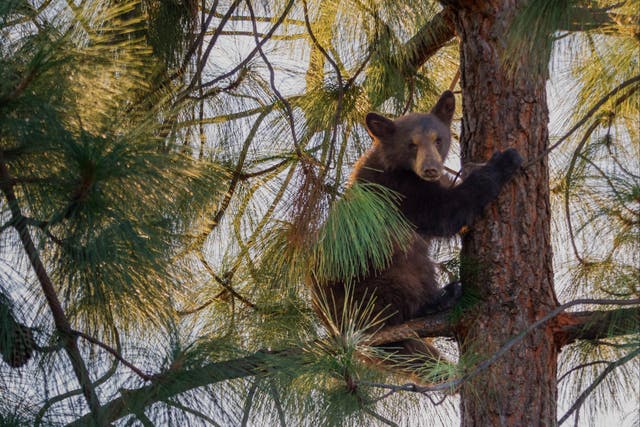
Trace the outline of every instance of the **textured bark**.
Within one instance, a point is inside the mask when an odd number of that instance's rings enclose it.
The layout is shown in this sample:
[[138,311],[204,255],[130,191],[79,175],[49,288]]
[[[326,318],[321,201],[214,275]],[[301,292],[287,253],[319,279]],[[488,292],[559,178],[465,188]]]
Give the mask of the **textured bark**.
[[[557,306],[553,288],[552,253],[550,242],[550,214],[547,164],[545,160],[531,166],[504,189],[498,201],[487,208],[483,219],[475,223],[463,242],[463,284],[467,290],[475,288],[482,301],[465,313],[457,331],[462,360],[471,362],[491,356],[506,342]],[[495,151],[511,147],[517,148],[525,160],[535,158],[548,144],[548,114],[545,89],[545,78],[528,71],[525,57],[519,71],[509,73],[503,66],[505,34],[522,1],[493,0],[482,2],[455,2],[453,18],[461,43],[461,82],[463,98],[463,113],[461,141],[464,162],[483,162]],[[480,375],[461,387],[461,426],[531,426],[556,424],[556,379],[557,349],[551,329],[547,327],[532,332]]]
[[447,43],[454,38],[455,34],[453,24],[450,18],[450,12],[447,8],[437,14],[412,37],[403,47],[404,61],[405,66],[415,69],[423,65],[430,58],[442,47]]

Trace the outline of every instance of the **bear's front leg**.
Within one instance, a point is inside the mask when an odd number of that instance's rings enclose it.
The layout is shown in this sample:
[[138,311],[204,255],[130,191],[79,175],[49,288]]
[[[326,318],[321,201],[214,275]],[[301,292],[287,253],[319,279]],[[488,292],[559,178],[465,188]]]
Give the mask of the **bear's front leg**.
[[417,227],[418,233],[426,237],[448,237],[454,235],[464,226],[470,226],[476,217],[480,215],[487,204],[496,198],[502,188],[512,176],[516,173],[523,161],[517,150],[511,148],[501,152],[496,152],[486,164],[470,173],[467,179],[460,184],[451,188],[444,188],[440,186],[426,186],[422,188],[418,188],[413,198],[403,200],[402,204],[404,213]]
[[462,167],[461,174],[460,172],[460,177],[462,181],[466,180],[472,172],[486,166],[486,162],[482,163],[466,162]]

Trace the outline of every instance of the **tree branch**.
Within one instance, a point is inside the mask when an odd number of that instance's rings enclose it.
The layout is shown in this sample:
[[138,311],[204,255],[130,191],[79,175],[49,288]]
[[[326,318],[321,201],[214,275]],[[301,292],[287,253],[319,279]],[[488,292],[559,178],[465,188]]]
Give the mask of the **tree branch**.
[[556,321],[558,327],[554,332],[556,342],[562,345],[566,345],[579,340],[594,340],[607,337],[627,335],[640,332],[640,307],[614,309],[612,310],[589,311],[570,313],[566,313],[559,315]]
[[437,14],[412,37],[404,46],[403,52],[406,55],[403,61],[406,66],[416,69],[421,66],[442,47],[448,42],[455,37],[455,31],[453,23],[450,17],[452,12],[446,8]]
[[[84,391],[80,388],[46,399],[35,417],[34,426],[39,427],[43,424],[42,420],[49,409],[54,405],[74,396],[81,395]],[[93,383],[94,388],[103,384],[115,374],[119,366],[120,362],[118,358],[114,358],[111,367],[99,378]],[[116,351],[121,354],[121,342],[116,329],[114,329],[116,340]]]
[[615,9],[620,7],[624,2],[613,6],[602,8],[594,8],[582,6],[573,6],[569,8],[569,18],[565,25],[558,29],[564,31],[576,32],[585,31],[600,31],[609,35],[626,35],[627,31],[620,31],[620,27],[628,27],[628,32],[632,34],[638,31],[640,25],[637,17],[622,14],[614,12]]
[[[246,357],[214,363],[184,371],[170,370],[162,374],[156,375],[152,384],[133,390],[122,390],[122,396],[101,407],[105,422],[112,422],[151,404],[193,389],[223,381],[257,375],[261,375],[291,366],[295,359],[304,356],[302,347],[276,351],[268,350],[259,351]],[[434,391],[449,391],[483,371],[518,343],[532,331],[559,315],[568,308],[576,305],[593,304],[622,305],[640,305],[640,300],[606,300],[578,299],[570,302],[556,308],[511,339],[497,352],[466,374],[449,382],[426,387],[419,386],[415,384],[389,385],[360,382],[363,385],[386,388],[398,391],[406,391],[423,393]],[[405,324],[382,329],[367,341],[365,345],[381,345],[400,340],[418,337],[453,336],[456,325],[450,320],[451,313],[448,311],[409,321]],[[638,308],[634,308],[597,312],[584,312],[564,314],[563,318],[574,317],[583,321],[578,324],[590,324],[588,320],[603,322],[608,315],[610,319],[615,318],[614,312],[621,312],[617,316],[628,318],[629,312],[624,310],[632,310],[637,314]],[[597,332],[597,325],[590,329],[580,329],[580,334],[575,334],[577,340],[591,336]],[[88,415],[73,422],[68,426],[84,426],[90,419]],[[559,327],[559,331],[572,331],[577,329],[576,322]],[[608,328],[608,337],[614,331],[629,333],[627,327],[621,328]]]
[[391,326],[382,329],[374,335],[370,340],[366,342],[367,345],[376,346],[412,338],[445,337],[454,337],[454,326],[450,319],[451,313],[448,311],[439,313],[422,318],[414,319],[400,325]]
[[71,331],[76,335],[101,348],[109,353],[120,362],[131,370],[135,373],[141,378],[146,381],[150,381],[154,376],[145,373],[123,357],[120,350],[117,350],[106,344],[87,334],[76,330]]
[[606,377],[609,374],[618,367],[623,365],[639,355],[640,353],[640,348],[638,348],[619,359],[614,362],[611,362],[588,388],[583,391],[577,400],[558,422],[558,425],[563,424],[573,412],[578,411],[586,399],[593,391]]
[[47,272],[34,243],[28,229],[12,184],[12,178],[4,158],[2,151],[0,151],[0,187],[6,198],[11,214],[13,225],[17,232],[37,278],[52,314],[56,328],[62,337],[63,344],[91,412],[91,419],[100,421],[100,402],[91,381],[89,373],[78,347],[76,336],[72,333],[72,329],[69,321],[65,314],[51,278]]
[[[260,351],[245,357],[226,361],[213,363],[186,371],[170,370],[158,376],[152,384],[132,390],[121,389],[121,397],[113,400],[101,408],[103,412],[103,422],[110,423],[122,417],[140,410],[153,403],[166,400],[174,396],[196,388],[224,381],[256,375],[265,373],[291,363],[291,358],[302,356],[302,349],[297,348],[283,351]],[[91,423],[91,414],[83,416],[67,426],[85,426]]]

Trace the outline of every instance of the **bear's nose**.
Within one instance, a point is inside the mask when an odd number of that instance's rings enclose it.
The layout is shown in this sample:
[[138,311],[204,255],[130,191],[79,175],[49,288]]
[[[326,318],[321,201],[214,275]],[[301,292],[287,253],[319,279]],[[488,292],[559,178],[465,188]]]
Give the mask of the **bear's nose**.
[[424,169],[422,174],[424,179],[430,180],[434,180],[438,179],[440,175],[438,169],[432,167],[428,167]]

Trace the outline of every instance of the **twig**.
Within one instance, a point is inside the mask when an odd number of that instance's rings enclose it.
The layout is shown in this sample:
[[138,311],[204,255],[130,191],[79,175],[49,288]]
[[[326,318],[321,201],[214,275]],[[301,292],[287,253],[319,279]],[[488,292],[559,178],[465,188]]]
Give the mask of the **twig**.
[[242,427],[246,427],[249,417],[251,409],[253,403],[253,399],[257,390],[258,385],[260,380],[259,379],[255,379],[252,384],[247,395],[243,411],[243,417],[240,426]]
[[581,364],[572,368],[559,377],[557,381],[559,383],[564,380],[567,376],[576,371],[591,366],[599,364],[607,364],[612,362],[605,360],[598,360],[596,361],[589,362],[587,363]]
[[[275,82],[275,70],[262,49],[262,45],[256,36],[254,36],[256,47],[263,61],[267,67],[269,72],[269,78],[270,86],[277,98],[284,106],[289,125],[296,154],[301,161],[301,165],[305,174],[310,174],[312,173],[305,161],[305,157],[301,147],[296,133],[292,107],[289,102],[281,93],[277,88]],[[252,28],[254,33],[258,33],[255,19],[255,15],[250,0],[246,0],[247,7],[252,18]],[[294,0],[290,0],[287,4],[285,11],[288,13],[294,2]],[[286,14],[282,14],[283,18]]]
[[224,197],[212,219],[208,221],[204,229],[196,240],[196,245],[202,245],[207,237],[217,226],[221,220],[227,209],[235,192],[240,180],[248,152],[249,148],[263,121],[267,115],[271,112],[271,108],[266,108],[256,119],[244,142],[234,171],[227,191],[225,192]]
[[[581,257],[577,248],[573,227],[571,220],[571,213],[569,207],[569,201],[570,181],[578,158],[581,154],[582,149],[591,135],[597,128],[600,124],[599,120],[595,120],[589,127],[573,153],[565,178],[564,207],[572,249],[578,261],[582,264],[586,264],[585,260]],[[640,81],[640,75],[635,78],[628,80],[609,93],[594,106],[586,116],[577,124],[559,141],[547,150],[545,150],[547,153],[559,145],[559,143],[576,130],[580,126],[585,123],[588,118],[595,113],[600,106],[611,96],[627,85],[633,83],[633,81]],[[615,101],[614,106],[615,108],[630,97],[637,89],[630,90]],[[528,162],[524,167],[527,167],[536,162],[539,157],[532,162]]]
[[75,335],[79,336],[93,344],[94,344],[108,352],[124,365],[126,366],[140,377],[146,381],[151,381],[154,377],[154,375],[150,375],[145,373],[123,357],[120,352],[106,344],[87,334],[77,330],[70,331]]
[[[176,104],[180,101],[192,90],[194,86],[200,79],[203,70],[210,54],[226,24],[240,2],[240,0],[234,0],[227,11],[224,16],[218,24],[213,34],[209,40],[210,41],[199,60],[201,61],[197,64],[195,72],[187,88],[176,97]],[[181,67],[183,71],[190,59],[190,57],[195,51],[195,44],[194,47],[194,51],[188,53]],[[203,29],[198,37],[197,42],[202,43],[205,36],[206,29]],[[207,27],[209,24],[213,15],[213,10],[207,20]]]
[[309,20],[307,1],[303,0],[303,6],[305,25],[310,38],[315,46],[327,60],[331,65],[335,71],[338,85],[338,98],[333,122],[331,139],[327,156],[327,164],[323,174],[327,174],[333,155],[334,147],[337,136],[337,132],[340,116],[342,111],[344,94],[344,88],[342,75],[339,66],[333,58],[318,41],[311,27],[311,24]]
[[[72,390],[68,392],[46,399],[42,407],[36,416],[34,423],[35,426],[40,426],[42,422],[42,419],[50,407],[57,403],[69,398],[83,393],[83,390],[81,389]],[[115,374],[119,365],[120,360],[118,358],[114,358],[111,367],[98,379],[93,384],[94,388],[103,384]],[[121,343],[117,329],[114,328],[114,333],[116,341],[116,349],[119,353],[121,350]]]
[[212,304],[223,295],[225,291],[222,291],[208,301],[194,308],[190,309],[180,310],[176,310],[176,314],[179,316],[187,316],[193,314],[202,310],[206,308]]
[[377,413],[371,409],[366,406],[362,407],[363,413],[364,412],[376,419],[384,424],[394,427],[398,427],[398,424],[388,419]]
[[348,90],[355,82],[357,78],[365,68],[368,63],[373,55],[374,49],[370,46],[367,52],[367,54],[365,58],[355,71],[353,75],[348,79],[344,87],[345,90]]
[[[269,37],[273,40],[281,40],[285,41],[306,39],[308,34],[304,33],[290,34],[278,35],[274,35],[276,34],[270,36],[266,33],[258,33],[258,36],[262,38],[269,38]],[[254,33],[249,31],[223,31],[221,35],[230,36],[241,36],[254,37]]]
[[[216,11],[219,0],[215,0],[208,15],[204,21],[201,21],[201,26],[200,33],[193,42],[191,46],[187,50],[183,62],[177,71],[176,71],[169,77],[169,81],[181,76],[184,72],[192,56],[197,50],[201,50],[202,44],[208,28],[214,16],[216,16]],[[218,27],[223,27],[224,27],[224,18]],[[232,11],[228,14],[231,15]],[[222,28],[219,29],[222,31]]]
[[172,406],[178,409],[192,414],[195,416],[200,418],[208,423],[213,426],[217,427],[221,427],[219,423],[218,423],[213,419],[200,411],[199,411],[175,401],[172,399],[165,399],[164,401],[167,405]]
[[412,104],[414,96],[415,86],[415,81],[413,77],[412,76],[409,80],[409,92],[404,106],[401,114],[404,115],[408,112]]
[[599,125],[599,121],[594,121],[590,127],[586,131],[573,154],[566,175],[566,179],[564,197],[564,207],[568,228],[570,240],[574,254],[581,265],[586,263],[579,253],[575,240],[575,236],[571,219],[570,202],[570,191],[571,187],[570,183],[578,156],[591,135]]
[[276,409],[281,427],[286,427],[286,422],[285,413],[283,409],[278,391],[274,385],[270,383],[270,390],[274,401],[274,405]]
[[461,71],[459,66],[454,77],[449,87],[449,90],[453,92],[460,78],[461,74]]
[[608,374],[618,367],[623,365],[631,360],[640,354],[640,348],[638,348],[615,362],[611,362],[587,389],[583,391],[576,401],[558,422],[558,426],[564,423],[573,412],[578,411],[586,399],[601,382],[605,379]]
[[[253,32],[251,33],[256,41],[256,47],[248,54],[246,58],[238,63],[232,70],[217,77],[210,81],[204,83],[202,87],[208,87],[213,85],[222,80],[231,76],[240,70],[259,52],[261,52],[262,47],[266,42],[270,40],[274,33],[284,21],[290,10],[293,5],[294,1],[290,0],[278,19],[264,37],[260,40],[258,40],[258,31],[254,21],[252,21],[253,28]],[[251,15],[254,16],[251,7],[249,6]]]
[[625,195],[621,194],[620,193],[607,173],[591,159],[581,154],[580,158],[586,162],[594,168],[606,182],[610,189],[616,197],[618,202],[620,202],[620,206],[631,215],[637,215],[637,213],[628,207],[625,200]]
[[228,283],[228,279],[221,278],[218,276],[205,258],[203,253],[201,251],[197,254],[199,259],[207,270],[209,274],[213,277],[215,281],[226,289],[230,293],[244,304],[252,309],[256,309],[256,305],[241,295]]
[[[239,16],[232,16],[230,20],[235,21],[252,22],[250,21],[269,23],[273,22],[273,18],[266,16],[263,17],[259,16],[243,16],[237,15]],[[292,25],[304,26],[304,21],[291,18],[288,18],[283,21],[285,24]],[[218,18],[222,16],[221,14],[215,14]]]

